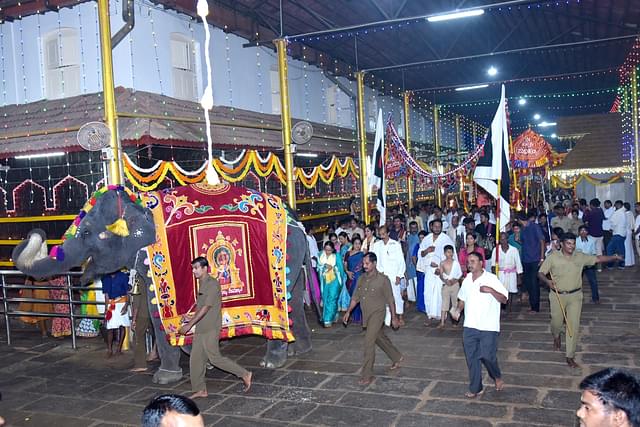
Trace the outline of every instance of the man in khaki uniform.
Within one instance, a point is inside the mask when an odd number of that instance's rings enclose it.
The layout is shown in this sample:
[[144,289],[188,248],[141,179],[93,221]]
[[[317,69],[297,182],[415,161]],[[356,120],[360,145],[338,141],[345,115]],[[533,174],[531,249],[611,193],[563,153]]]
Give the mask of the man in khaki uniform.
[[[566,344],[566,360],[568,365],[573,368],[579,367],[574,358],[577,344],[583,298],[582,285],[582,271],[585,266],[592,266],[597,263],[604,263],[621,259],[620,255],[606,256],[592,256],[575,251],[576,243],[576,236],[571,233],[566,233],[561,236],[561,250],[551,252],[541,265],[538,275],[539,279],[550,288],[551,329],[554,339],[554,349],[561,350],[561,334],[563,326],[564,318],[560,304],[564,307],[567,319]],[[551,279],[546,276],[550,273]]]
[[218,281],[208,274],[208,261],[203,257],[197,257],[192,262],[192,271],[199,283],[196,313],[188,323],[180,328],[179,333],[186,334],[197,324],[194,334],[190,358],[190,374],[193,394],[190,398],[208,397],[205,380],[206,366],[207,361],[219,369],[233,374],[242,379],[245,385],[244,392],[248,391],[251,385],[252,374],[231,360],[221,355],[219,349],[219,335],[222,321],[221,314],[221,289]]
[[398,369],[403,358],[401,354],[384,333],[384,322],[387,305],[391,313],[392,328],[398,328],[399,324],[395,310],[395,303],[389,278],[377,270],[377,256],[372,252],[368,252],[363,259],[363,268],[365,272],[358,279],[356,291],[352,297],[350,305],[343,318],[344,324],[348,322],[351,312],[359,302],[360,303],[363,315],[363,327],[366,328],[364,358],[361,378],[359,384],[363,385],[371,383],[373,379],[373,367],[375,359],[375,348],[376,344],[382,349],[393,362],[391,370]]

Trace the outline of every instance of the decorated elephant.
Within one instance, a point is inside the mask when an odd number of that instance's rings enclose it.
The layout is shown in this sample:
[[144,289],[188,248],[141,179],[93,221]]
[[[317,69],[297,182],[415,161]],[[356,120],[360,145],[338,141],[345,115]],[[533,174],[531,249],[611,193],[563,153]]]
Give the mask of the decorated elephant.
[[62,274],[75,267],[84,266],[82,283],[123,268],[135,270],[143,283],[154,328],[161,364],[154,376],[154,382],[165,384],[183,378],[179,363],[181,346],[190,344],[191,337],[177,334],[183,315],[193,311],[197,285],[191,272],[190,261],[197,256],[205,256],[211,266],[211,273],[220,282],[223,295],[221,338],[252,334],[262,335],[269,339],[261,365],[270,368],[282,367],[288,356],[311,351],[311,336],[304,312],[305,279],[310,267],[308,243],[303,229],[278,197],[224,184],[213,186],[194,184],[181,187],[138,195],[121,186],[109,186],[95,192],[63,237],[63,244],[52,249],[48,257],[42,258],[38,253],[42,240],[42,233],[33,232],[13,250],[13,259],[18,269],[29,276],[48,277]]

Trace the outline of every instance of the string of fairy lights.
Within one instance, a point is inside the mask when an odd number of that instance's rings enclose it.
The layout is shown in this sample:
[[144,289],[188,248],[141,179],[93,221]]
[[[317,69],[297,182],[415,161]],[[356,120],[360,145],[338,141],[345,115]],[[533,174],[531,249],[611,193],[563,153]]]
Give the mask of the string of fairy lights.
[[[319,72],[322,123],[325,131],[329,125],[337,125],[338,139],[351,140],[336,143],[339,148],[347,147],[354,151],[358,148],[355,139],[355,105],[329,81],[321,70],[325,65],[325,59],[320,55],[319,68],[302,61],[302,92],[304,97],[299,115],[307,120],[313,120],[315,114],[311,106],[315,104],[311,88],[315,86],[312,76]],[[453,107],[471,107],[495,105],[497,101],[488,99],[473,102],[442,104],[439,109],[438,133],[443,152],[455,149],[458,138],[462,150],[470,151],[486,132],[486,128],[475,120],[486,116],[472,114],[462,116],[449,109]],[[428,98],[428,93],[442,93],[454,89],[435,89],[411,98],[410,129],[414,154],[432,146],[435,132],[433,118],[433,105]],[[404,128],[400,123],[403,116],[401,97],[405,89],[371,74],[367,74],[367,84],[374,89],[370,99],[385,112],[392,111],[400,133],[404,133]],[[623,115],[629,105],[631,88],[604,88],[595,90],[539,94],[526,94],[510,98],[551,100],[556,99],[583,98],[617,93],[621,99]],[[161,93],[165,94],[160,63],[159,48],[153,14],[164,13],[159,6],[143,3],[143,7],[147,7],[155,56],[155,64]],[[264,47],[255,47],[255,57],[258,82],[257,104],[259,113],[264,113],[263,69],[267,68],[266,55],[262,54]],[[235,111],[232,81],[233,71],[230,49],[229,33],[225,33],[225,58],[228,94],[226,102],[231,108],[232,115],[231,120],[235,121]],[[533,77],[521,81],[539,81],[574,80],[612,73],[619,70],[609,69],[563,76]],[[22,23],[21,19],[17,24],[20,41],[18,45],[25,103],[29,97]],[[607,103],[592,103],[574,105],[548,106],[540,108],[554,111],[590,109],[607,106]],[[3,106],[8,104],[5,70],[4,33],[0,25],[0,52],[2,68]],[[375,32],[389,31],[411,25],[406,23],[343,34],[346,37],[364,36],[369,31]],[[134,65],[134,38],[131,34],[129,38],[129,49],[131,57],[131,79],[134,89],[136,85],[136,69]],[[82,15],[78,8],[78,20],[80,39],[80,56],[84,58],[84,33],[82,25]],[[634,162],[633,144],[627,141],[625,147],[625,162]],[[62,56],[63,44],[61,18],[58,12],[58,48]],[[86,93],[87,89],[85,61],[81,60],[82,92]],[[189,20],[188,27],[193,47],[196,39],[193,21]],[[324,150],[326,154],[331,148],[325,140],[324,147],[320,144],[313,147],[320,153]],[[92,159],[89,155],[89,173],[92,189],[94,184]],[[623,116],[623,133],[627,136],[630,121]],[[547,7],[580,2],[576,0],[569,2],[549,2]],[[96,35],[98,39],[98,24],[97,6],[94,6]],[[355,92],[353,78],[345,81],[351,91]],[[48,192],[53,195],[50,171],[48,177]],[[237,142],[236,127],[232,127],[232,141]],[[66,168],[70,176],[72,165],[67,157]],[[63,94],[65,90],[64,74],[60,75]],[[328,103],[328,90],[335,91],[331,94],[332,106]],[[42,45],[39,44],[41,66],[43,60]],[[303,37],[290,40],[301,42],[309,41]],[[100,66],[96,66],[99,82],[101,73]],[[8,171],[4,177],[4,184],[8,185]],[[38,37],[41,37],[39,19],[38,14]],[[265,129],[260,130],[263,143]],[[324,38],[326,40],[336,38],[331,35]],[[517,125],[512,130],[524,128]],[[456,133],[456,122],[460,129]],[[514,107],[513,112],[518,113],[518,109]],[[33,170],[30,164],[29,173]]]

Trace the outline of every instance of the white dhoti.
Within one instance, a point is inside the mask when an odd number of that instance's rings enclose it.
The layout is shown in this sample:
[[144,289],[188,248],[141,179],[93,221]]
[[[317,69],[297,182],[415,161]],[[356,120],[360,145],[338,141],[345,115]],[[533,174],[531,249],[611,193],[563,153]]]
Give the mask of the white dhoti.
[[433,318],[440,319],[441,315],[442,297],[442,280],[434,274],[436,268],[428,267],[425,276],[425,283],[424,298],[426,313],[429,318]]
[[635,257],[633,248],[633,244],[632,231],[628,230],[626,235],[625,242],[625,267],[635,266]]
[[129,327],[131,326],[129,309],[124,313],[126,314],[121,314],[122,310],[125,306],[126,302],[116,302],[114,307],[111,311],[111,304],[108,306],[111,313],[110,317],[107,321],[106,326],[107,329],[116,329],[120,327],[120,326]]

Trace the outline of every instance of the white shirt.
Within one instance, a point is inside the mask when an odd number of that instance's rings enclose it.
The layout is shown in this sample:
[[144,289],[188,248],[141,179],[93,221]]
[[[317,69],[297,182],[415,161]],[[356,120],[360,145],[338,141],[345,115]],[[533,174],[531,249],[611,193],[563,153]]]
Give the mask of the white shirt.
[[634,220],[633,213],[630,211],[626,211],[626,208],[625,210],[626,221],[627,229],[628,233],[633,233],[635,229],[634,224]]
[[401,245],[399,242],[389,238],[387,245],[384,240],[380,239],[373,244],[372,252],[376,253],[377,259],[377,270],[387,276],[394,285],[397,277],[404,277],[406,268],[405,260]]
[[595,239],[591,236],[588,235],[586,241],[583,241],[582,237],[578,236],[576,239],[576,250],[577,250],[587,255],[596,255],[596,246]]
[[615,210],[615,209],[612,205],[612,207],[603,210],[604,218],[605,218],[602,223],[602,226],[603,230],[607,231],[611,231],[612,230],[610,221],[610,217],[611,217]]
[[[436,219],[435,214],[431,214],[428,219],[425,229],[429,232],[431,232],[430,225],[432,220]],[[447,232],[445,231],[449,229],[449,224],[446,219],[441,217],[442,225],[442,232]]]
[[319,251],[317,242],[314,236],[309,234],[306,235],[306,236],[308,243],[309,250],[311,259],[312,267],[316,268],[316,260],[312,259],[315,257],[317,259]]
[[472,273],[468,273],[462,283],[461,289],[458,294],[458,299],[464,302],[464,309],[465,317],[463,326],[483,331],[487,331],[500,332],[500,314],[501,304],[489,293],[480,293],[480,286],[487,286],[508,298],[508,293],[505,287],[494,274],[484,271],[474,282]]
[[[455,244],[445,233],[441,233],[434,243],[433,236],[433,232],[423,239],[418,250],[418,259],[416,267],[417,271],[426,273],[432,262],[434,262],[439,265],[442,260],[444,260],[444,248],[447,244],[453,246],[454,250],[454,258],[457,258]],[[421,256],[421,252],[430,247],[430,246],[434,246],[435,250],[425,256]]]
[[[442,278],[446,280],[449,279],[454,279],[452,280],[460,279],[462,276],[462,270],[459,263],[456,259],[457,258],[453,258],[452,267],[451,265],[451,270],[448,274],[446,273],[442,270]],[[441,265],[441,270],[442,268],[442,263]],[[444,259],[443,262],[445,261]]]
[[625,210],[622,206],[622,208],[618,209],[613,213],[609,219],[611,226],[611,230],[613,235],[626,236],[627,230],[627,226],[626,222],[627,222]]

